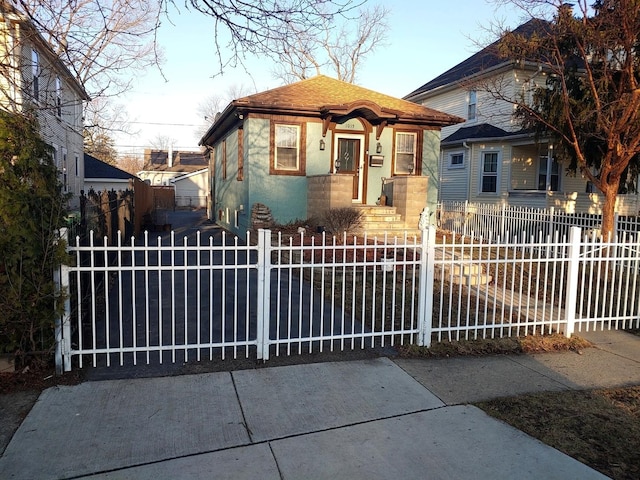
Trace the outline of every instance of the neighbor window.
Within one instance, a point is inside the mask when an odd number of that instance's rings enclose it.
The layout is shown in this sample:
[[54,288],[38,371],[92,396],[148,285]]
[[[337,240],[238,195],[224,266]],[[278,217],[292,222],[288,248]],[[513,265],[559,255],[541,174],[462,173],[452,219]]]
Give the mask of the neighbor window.
[[416,161],[416,150],[417,133],[412,133],[396,132],[395,153],[395,174],[411,174],[415,171]]
[[32,65],[32,91],[33,97],[35,101],[40,101],[39,82],[39,54],[33,49],[31,53]]
[[457,153],[453,153],[449,154],[449,167],[452,168],[460,168],[464,166],[464,154],[461,152],[455,152]]
[[304,175],[305,165],[305,158],[303,145],[305,144],[305,133],[304,124],[286,124],[272,123],[271,129],[272,149],[271,174],[288,175]]
[[486,152],[482,154],[481,185],[481,192],[486,193],[497,193],[498,179],[498,152]]
[[542,156],[540,160],[538,176],[538,190],[559,191],[560,169],[558,162],[554,159],[547,156]]
[[56,95],[56,115],[59,117],[63,116],[62,115],[62,86],[61,82],[60,77],[56,77],[55,81]]
[[470,90],[469,93],[468,114],[468,120],[472,120],[476,118],[476,116],[477,94],[475,90]]

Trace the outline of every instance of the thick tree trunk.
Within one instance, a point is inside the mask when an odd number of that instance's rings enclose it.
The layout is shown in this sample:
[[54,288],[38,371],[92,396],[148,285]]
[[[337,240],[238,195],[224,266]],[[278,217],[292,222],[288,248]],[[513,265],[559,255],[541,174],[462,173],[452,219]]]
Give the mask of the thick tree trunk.
[[615,219],[615,208],[618,189],[618,185],[610,185],[603,189],[604,201],[602,209],[602,224],[601,229],[602,239],[605,241],[612,239],[615,234],[615,227],[614,223]]

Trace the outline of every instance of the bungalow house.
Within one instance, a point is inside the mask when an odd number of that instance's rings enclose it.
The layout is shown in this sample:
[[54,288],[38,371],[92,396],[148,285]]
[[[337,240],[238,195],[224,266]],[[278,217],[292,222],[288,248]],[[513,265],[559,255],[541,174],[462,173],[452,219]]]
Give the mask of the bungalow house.
[[70,204],[71,208],[78,208],[80,191],[84,189],[83,136],[83,101],[89,101],[86,91],[38,32],[31,22],[7,1],[0,0],[0,67],[2,71],[0,78],[0,108],[6,111],[19,114],[26,112],[35,112],[39,125],[41,138],[53,148],[54,161],[58,168],[61,182],[65,191],[73,194]]
[[184,207],[203,208],[207,207],[207,201],[209,193],[209,160],[205,153],[198,151],[156,150],[146,149],[144,153],[144,166],[142,171],[138,172],[138,177],[152,186],[165,186],[172,187],[175,191],[175,206]]
[[[500,85],[501,91],[531,99],[531,93],[538,85],[545,85],[547,73],[538,65],[531,62],[501,58],[497,53],[498,41],[488,46],[404,97],[412,102],[466,118],[465,122],[443,128],[440,160],[439,201],[469,201],[479,203],[506,203],[510,205],[546,208],[551,207],[570,213],[601,213],[602,197],[580,174],[572,175],[553,155],[553,144],[543,139],[537,141],[531,133],[525,132],[513,117],[513,104],[493,97],[482,85]],[[618,195],[617,210],[619,214],[636,215],[640,207],[638,194]],[[531,20],[515,29],[515,33],[527,35],[538,28],[540,20]]]
[[403,220],[403,227],[417,228],[419,214],[429,202],[434,208],[437,196],[437,166],[440,148],[440,129],[463,120],[458,117],[321,75],[306,80],[234,100],[219,115],[200,141],[210,152],[212,220],[239,235],[256,227],[256,221],[265,216],[280,224],[319,217],[330,208],[378,206],[385,188],[394,212],[384,211],[387,226],[395,219]]

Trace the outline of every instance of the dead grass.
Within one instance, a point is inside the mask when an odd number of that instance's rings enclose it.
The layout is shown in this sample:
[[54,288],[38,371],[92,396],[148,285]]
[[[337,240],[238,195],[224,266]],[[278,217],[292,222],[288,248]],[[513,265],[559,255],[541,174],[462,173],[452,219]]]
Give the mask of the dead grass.
[[640,449],[640,386],[626,388],[586,391],[575,391],[533,394],[484,402],[477,405],[489,414],[517,428],[608,476],[617,480],[628,480],[640,478],[640,460],[638,456]]
[[535,353],[561,351],[580,351],[591,346],[591,343],[577,336],[569,338],[559,334],[551,334],[547,335],[533,335],[522,337],[509,337],[505,338],[447,341],[435,343],[430,347],[421,347],[414,345],[401,345],[396,347],[401,357],[413,358],[463,356],[472,356],[494,354],[510,354]]

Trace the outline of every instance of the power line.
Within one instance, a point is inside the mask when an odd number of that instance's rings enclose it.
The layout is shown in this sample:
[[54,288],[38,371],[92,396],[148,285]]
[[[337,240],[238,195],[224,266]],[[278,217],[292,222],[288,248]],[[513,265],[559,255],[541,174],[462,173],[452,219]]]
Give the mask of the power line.
[[202,124],[192,124],[174,123],[152,122],[137,122],[131,121],[133,122],[125,122],[131,124],[148,125],[169,126],[174,126],[195,127],[201,127],[206,124],[206,122]]

